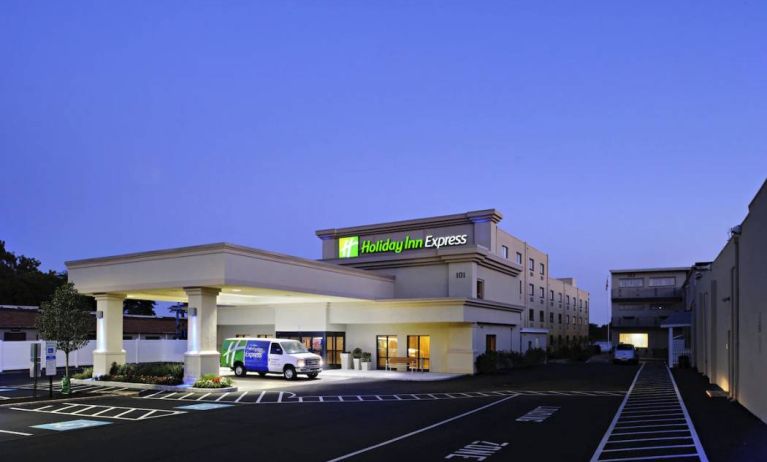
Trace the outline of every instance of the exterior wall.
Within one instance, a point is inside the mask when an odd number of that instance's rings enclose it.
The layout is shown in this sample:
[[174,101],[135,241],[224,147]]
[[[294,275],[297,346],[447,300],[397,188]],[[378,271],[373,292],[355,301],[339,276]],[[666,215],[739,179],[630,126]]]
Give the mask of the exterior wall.
[[767,345],[764,338],[767,319],[767,182],[750,205],[748,216],[742,225],[742,234],[740,238],[739,289],[738,337],[739,341],[738,376],[738,392],[736,397],[740,403],[767,423],[767,370],[764,366],[767,362]]

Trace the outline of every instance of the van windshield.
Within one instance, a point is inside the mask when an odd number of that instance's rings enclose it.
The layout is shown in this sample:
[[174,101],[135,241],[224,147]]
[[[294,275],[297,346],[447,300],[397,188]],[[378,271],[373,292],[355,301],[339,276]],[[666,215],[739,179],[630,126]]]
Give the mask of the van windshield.
[[281,342],[281,344],[285,353],[290,354],[303,353],[307,353],[308,351],[304,345],[304,344],[297,341],[284,341],[286,342]]
[[634,350],[634,346],[630,344],[619,344],[616,348],[617,350],[626,351],[630,350]]

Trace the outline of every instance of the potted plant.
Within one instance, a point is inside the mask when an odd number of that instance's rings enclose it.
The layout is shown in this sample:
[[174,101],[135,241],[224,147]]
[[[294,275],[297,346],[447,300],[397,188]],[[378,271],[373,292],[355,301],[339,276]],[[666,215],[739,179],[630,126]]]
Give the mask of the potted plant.
[[360,362],[361,364],[362,351],[360,348],[356,348],[352,351],[352,355],[354,367],[355,370],[359,370],[361,369]]
[[352,368],[352,360],[351,353],[347,351],[345,351],[340,353],[340,357],[341,369],[348,370]]
[[372,358],[372,357],[371,353],[367,352],[363,352],[361,357],[361,361],[360,366],[361,366],[361,370],[370,370],[370,365]]

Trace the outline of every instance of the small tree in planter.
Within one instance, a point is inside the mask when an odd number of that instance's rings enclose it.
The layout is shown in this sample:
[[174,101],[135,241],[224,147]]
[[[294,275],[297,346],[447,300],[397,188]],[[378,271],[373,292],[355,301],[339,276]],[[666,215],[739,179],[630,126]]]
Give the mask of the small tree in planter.
[[360,370],[361,368],[360,362],[361,364],[362,351],[360,348],[356,348],[352,351],[352,355],[354,367],[355,370]]
[[90,316],[87,311],[87,305],[84,298],[77,291],[72,283],[68,283],[57,288],[50,301],[42,302],[36,322],[36,326],[42,338],[56,342],[57,349],[65,352],[65,375],[62,381],[62,392],[70,393],[69,362],[69,354],[81,348],[87,344],[90,324]]
[[367,352],[363,352],[361,356],[361,370],[370,370],[370,365],[372,358],[372,357],[371,353]]

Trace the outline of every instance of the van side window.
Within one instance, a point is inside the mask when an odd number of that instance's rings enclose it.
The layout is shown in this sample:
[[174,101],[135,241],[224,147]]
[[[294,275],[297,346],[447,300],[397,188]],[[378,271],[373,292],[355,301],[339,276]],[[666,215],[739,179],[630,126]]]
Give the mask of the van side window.
[[270,354],[283,354],[283,351],[279,343],[272,343],[271,345]]

